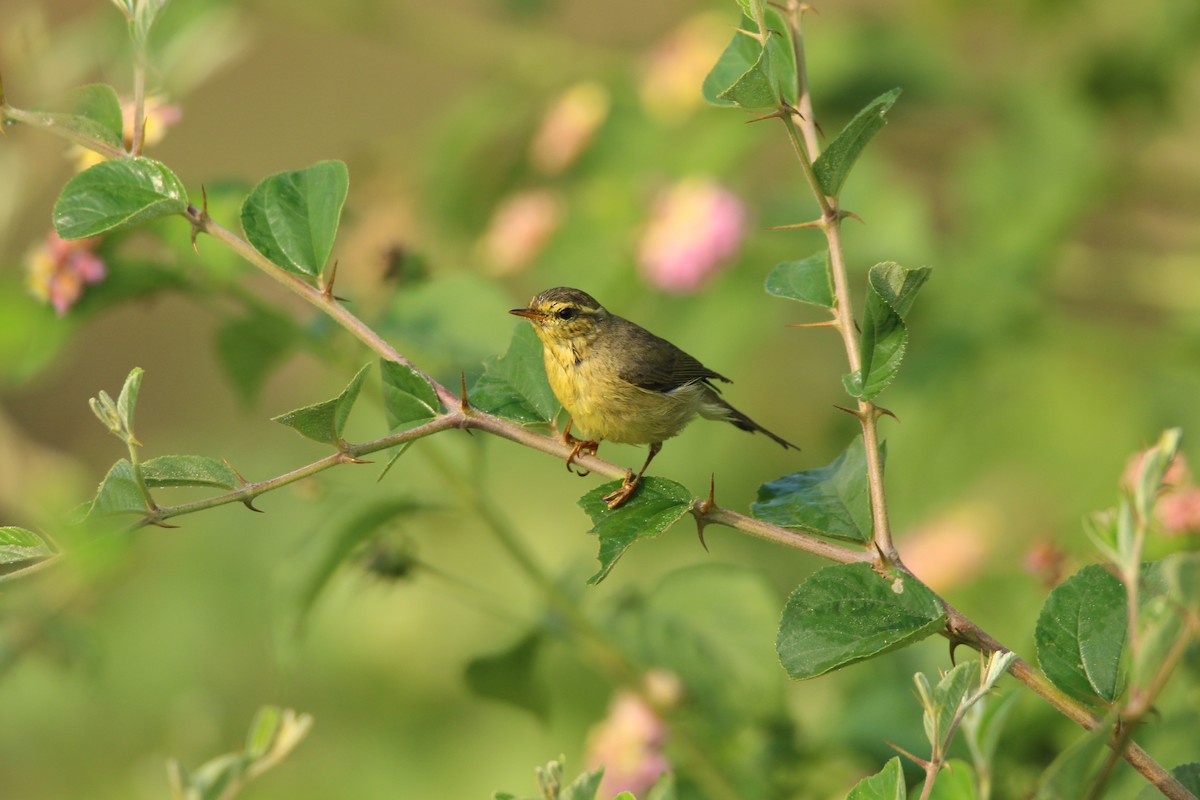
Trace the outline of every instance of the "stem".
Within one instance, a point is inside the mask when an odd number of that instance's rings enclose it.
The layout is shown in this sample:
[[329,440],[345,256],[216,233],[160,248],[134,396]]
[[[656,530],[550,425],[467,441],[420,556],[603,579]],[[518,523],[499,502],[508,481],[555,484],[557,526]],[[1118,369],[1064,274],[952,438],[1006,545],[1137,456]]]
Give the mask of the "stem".
[[[817,133],[803,57],[800,3],[796,0],[787,0],[787,16],[795,44],[799,97],[807,112],[798,124],[787,108],[779,108],[781,117],[812,194],[821,208],[822,217],[818,224],[827,240],[835,299],[835,322],[841,334],[851,372],[861,369],[861,358],[847,282],[847,269],[840,236],[841,213],[836,198],[826,197],[816,178],[814,166],[818,154]],[[892,540],[883,479],[883,467],[877,427],[878,409],[873,403],[859,400],[857,410],[864,440],[874,531],[874,543],[884,560],[906,570]],[[1091,711],[1059,690],[1043,675],[1023,660],[1016,659],[1008,671],[1066,716],[1090,731],[1102,722]],[[1191,800],[1191,794],[1159,764],[1131,741],[1122,756],[1171,800]],[[1007,649],[943,600],[948,616],[948,632],[985,654]]]
[[41,128],[52,134],[85,148],[99,153],[110,159],[124,158],[129,155],[122,149],[95,138],[79,133],[58,123],[52,115],[19,109],[8,106],[0,106],[0,125],[7,119]]
[[136,157],[141,155],[144,143],[145,113],[145,81],[146,71],[144,47],[136,47],[138,51],[135,55],[133,67],[134,89],[133,105],[134,109],[129,154]]
[[[1018,656],[1010,665],[1007,672],[1069,719],[1087,730],[1093,730],[1104,722],[1087,707],[1070,697],[1055,686],[1038,670]],[[1192,794],[1137,744],[1130,741],[1121,756],[1170,800],[1195,800]],[[948,616],[948,629],[953,637],[985,655],[999,651],[1012,652],[943,600]]]
[[147,509],[152,517],[156,515],[158,507],[153,498],[146,483],[138,454],[138,446],[132,436],[132,432],[129,432],[129,437],[126,441],[133,476]]
[[190,205],[184,215],[195,228],[209,234],[233,250],[244,259],[333,319],[372,350],[382,357],[409,367],[429,381],[440,400],[447,408],[458,405],[459,397],[418,368],[362,321],[335,300],[299,277],[280,268],[260,253],[248,242],[214,221],[204,212]]

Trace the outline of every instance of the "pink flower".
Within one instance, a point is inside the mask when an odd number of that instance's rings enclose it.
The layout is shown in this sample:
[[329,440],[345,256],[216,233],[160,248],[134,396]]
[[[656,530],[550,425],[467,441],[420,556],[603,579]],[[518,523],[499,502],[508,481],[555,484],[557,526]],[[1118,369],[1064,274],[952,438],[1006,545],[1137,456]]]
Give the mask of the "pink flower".
[[662,751],[667,735],[667,726],[642,696],[626,689],[617,693],[605,718],[592,729],[588,737],[587,758],[590,770],[602,766],[605,770],[597,797],[611,797],[626,790],[640,797],[656,783],[663,774],[670,770],[670,764]]
[[[1194,485],[1190,469],[1182,453],[1178,453],[1165,471],[1154,513],[1165,534],[1180,534],[1200,531],[1200,489]],[[1127,463],[1121,479],[1122,485],[1130,491],[1136,486],[1143,462],[1149,450],[1133,455]]]
[[680,293],[696,292],[737,250],[744,235],[745,207],[733,193],[711,180],[702,178],[689,178],[674,184],[658,196],[639,245],[637,258],[640,270],[649,283],[663,290]]
[[480,245],[483,256],[491,265],[495,274],[511,274],[521,269],[539,253],[561,222],[563,214],[563,202],[557,194],[545,189],[530,189],[510,196],[501,202],[494,212]]
[[1200,488],[1190,487],[1169,493],[1160,498],[1156,506],[1156,515],[1163,527],[1163,532],[1167,534],[1180,534],[1200,532]]
[[675,123],[682,121],[703,102],[699,87],[729,41],[730,27],[724,13],[704,12],[689,19],[657,43],[644,61],[641,80],[638,88],[643,105],[648,114],[664,122]]
[[[1182,453],[1178,453],[1165,471],[1162,482],[1162,488],[1169,489],[1190,483],[1191,479],[1190,471]],[[1150,450],[1145,450],[1135,454],[1128,459],[1121,480],[1122,486],[1132,490],[1137,484],[1143,463]]]
[[105,276],[105,264],[93,251],[101,241],[100,237],[75,240],[63,240],[52,230],[44,244],[33,251],[28,257],[26,282],[29,289],[39,299],[52,305],[59,316],[63,316],[81,297],[85,285],[99,283]]
[[549,175],[559,174],[574,162],[587,146],[606,117],[609,109],[609,93],[605,87],[596,82],[582,82],[569,87],[548,110],[530,145],[530,161],[542,172]]

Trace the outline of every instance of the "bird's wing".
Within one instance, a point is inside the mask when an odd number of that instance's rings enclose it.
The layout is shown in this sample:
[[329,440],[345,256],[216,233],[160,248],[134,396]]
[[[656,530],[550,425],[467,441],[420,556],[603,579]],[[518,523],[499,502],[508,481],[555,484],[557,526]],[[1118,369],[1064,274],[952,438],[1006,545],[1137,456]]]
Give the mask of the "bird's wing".
[[713,379],[728,383],[730,380],[706,367],[697,360],[674,345],[633,323],[629,323],[630,329],[629,352],[639,354],[639,358],[623,358],[619,374],[622,379],[636,386],[653,391],[667,392],[691,383]]

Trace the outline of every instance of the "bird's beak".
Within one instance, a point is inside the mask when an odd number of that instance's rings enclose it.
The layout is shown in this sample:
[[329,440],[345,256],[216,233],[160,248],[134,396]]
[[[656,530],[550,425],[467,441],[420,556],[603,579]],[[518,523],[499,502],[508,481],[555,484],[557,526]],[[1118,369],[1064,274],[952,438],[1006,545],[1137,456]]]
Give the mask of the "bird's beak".
[[529,308],[520,308],[516,309],[511,309],[508,313],[525,318],[536,321],[544,319],[547,315],[537,310]]

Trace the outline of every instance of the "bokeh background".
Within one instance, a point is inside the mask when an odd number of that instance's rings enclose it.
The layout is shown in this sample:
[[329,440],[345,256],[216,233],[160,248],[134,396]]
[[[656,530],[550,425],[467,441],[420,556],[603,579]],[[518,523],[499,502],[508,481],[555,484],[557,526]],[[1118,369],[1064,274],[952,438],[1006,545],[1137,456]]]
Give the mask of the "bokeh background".
[[[789,684],[774,663],[771,615],[818,561],[722,530],[708,530],[706,554],[686,524],[631,551],[604,584],[587,588],[596,545],[575,499],[598,482],[568,476],[560,463],[501,441],[451,432],[417,444],[380,480],[381,465],[342,468],[261,498],[262,516],[229,506],[95,544],[70,564],[0,590],[0,798],[163,798],[167,757],[191,766],[238,746],[256,707],[271,702],[314,714],[314,732],[287,763],[251,786],[245,797],[487,797],[496,789],[533,793],[532,766],[566,753],[569,771],[584,767],[618,683],[568,636],[539,588],[496,541],[497,515],[584,616],[604,620],[674,584],[729,592],[750,667],[768,686],[770,712],[736,740],[697,734],[746,797],[836,798],[892,755],[884,739],[919,749],[922,729],[910,675],[949,666],[942,638],[811,683]],[[549,285],[578,285],[735,379],[726,397],[803,450],[798,455],[728,427],[699,422],[665,447],[653,470],[702,493],[715,472],[718,502],[745,511],[762,481],[830,462],[855,434],[840,382],[845,360],[834,334],[787,326],[821,319],[817,311],[763,294],[763,279],[775,264],[820,250],[817,232],[765,230],[816,216],[782,130],[700,102],[698,86],[738,22],[735,3],[526,0],[426,3],[171,0],[157,33],[150,87],[164,108],[162,137],[147,152],[174,168],[194,194],[207,187],[217,219],[234,228],[239,194],[266,175],[333,157],[349,163],[352,185],[337,246],[339,292],[403,352],[450,386],[504,350],[515,322],[505,312]],[[918,574],[1003,642],[1030,658],[1036,613],[1052,583],[1093,558],[1079,520],[1114,503],[1125,462],[1168,426],[1183,426],[1187,453],[1200,421],[1200,7],[1191,0],[1013,2],[994,7],[948,0],[826,3],[806,19],[809,72],[826,141],[870,99],[897,85],[905,92],[847,184],[845,237],[857,297],[868,266],[888,260],[935,270],[910,316],[910,348],[897,383],[880,399],[901,421],[885,420],[890,504],[902,554]],[[0,523],[56,532],[123,451],[89,413],[87,399],[145,368],[137,431],[147,456],[187,452],[226,458],[252,481],[283,473],[325,454],[268,417],[333,396],[370,356],[203,237],[194,256],[182,220],[97,246],[108,275],[57,314],[36,274],[56,193],[78,167],[61,140],[14,126],[0,140]],[[0,71],[10,103],[31,108],[71,86],[99,79],[129,93],[129,56],[120,16],[107,2],[0,3]],[[1000,754],[998,797],[1019,797],[1076,731],[1031,695],[1018,699]],[[545,633],[532,672],[544,692],[541,714],[471,693],[462,677],[472,659],[510,647],[532,629]],[[287,333],[256,379],[231,379],[230,326],[274,309]],[[1144,740],[1168,767],[1197,755],[1177,714],[1200,711],[1194,665],[1162,703],[1169,711]],[[403,496],[426,509],[394,520],[330,574],[364,507]],[[364,399],[351,422],[351,440],[385,433],[378,403]],[[743,647],[715,614],[683,623]],[[645,450],[606,444],[602,456],[636,466]],[[1196,544],[1185,523],[1155,553]],[[1114,796],[1130,796],[1138,780],[1122,772]]]

